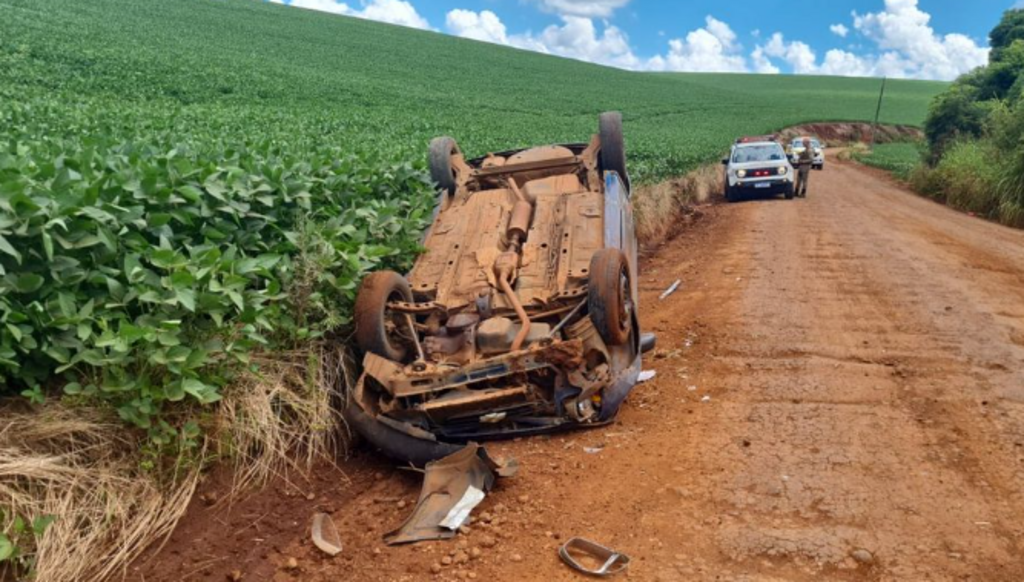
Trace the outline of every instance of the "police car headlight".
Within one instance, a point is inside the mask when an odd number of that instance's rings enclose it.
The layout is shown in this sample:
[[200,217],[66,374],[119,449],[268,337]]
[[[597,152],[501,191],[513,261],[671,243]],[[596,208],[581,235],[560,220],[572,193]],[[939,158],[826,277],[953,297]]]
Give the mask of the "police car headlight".
[[744,178],[747,174],[746,170],[741,169],[736,171],[736,176],[739,178]]
[[780,166],[777,170],[778,175],[785,175],[787,172],[787,168],[784,166]]

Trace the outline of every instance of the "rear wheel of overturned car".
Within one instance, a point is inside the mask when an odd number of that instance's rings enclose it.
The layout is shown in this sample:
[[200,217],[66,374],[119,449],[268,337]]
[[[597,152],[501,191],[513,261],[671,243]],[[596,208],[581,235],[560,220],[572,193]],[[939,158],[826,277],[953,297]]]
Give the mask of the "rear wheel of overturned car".
[[454,195],[457,188],[457,184],[454,170],[451,159],[453,155],[461,153],[455,139],[448,137],[437,137],[432,140],[429,147],[429,166],[432,180],[437,184],[440,196],[439,202],[443,207],[450,196]]
[[398,313],[389,308],[388,303],[413,301],[411,287],[405,278],[393,271],[379,271],[370,274],[364,278],[358,292],[355,304],[355,314],[356,340],[359,347],[365,352],[369,352],[396,362],[404,361],[409,352],[408,344],[412,341],[410,334],[415,332],[408,328],[405,314]]
[[628,188],[629,180],[626,169],[626,161],[621,112],[607,112],[601,114],[599,120],[599,135],[601,143],[600,158],[600,164],[603,171],[613,171],[619,174],[621,180]]
[[591,259],[588,286],[588,306],[592,323],[606,343],[613,346],[624,344],[629,339],[632,322],[633,303],[631,293],[632,287],[628,262],[624,254],[619,249],[607,248],[596,252]]

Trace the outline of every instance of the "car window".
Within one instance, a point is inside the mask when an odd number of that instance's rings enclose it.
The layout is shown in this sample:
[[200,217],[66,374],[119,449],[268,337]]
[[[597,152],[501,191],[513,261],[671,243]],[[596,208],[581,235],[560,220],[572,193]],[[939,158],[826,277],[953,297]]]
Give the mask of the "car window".
[[[797,139],[790,142],[790,148],[803,148],[803,139]],[[820,148],[820,142],[815,139],[811,139],[812,147]]]
[[732,160],[733,163],[743,163],[758,162],[777,161],[785,159],[785,154],[781,146],[777,144],[764,144],[739,147],[735,148]]

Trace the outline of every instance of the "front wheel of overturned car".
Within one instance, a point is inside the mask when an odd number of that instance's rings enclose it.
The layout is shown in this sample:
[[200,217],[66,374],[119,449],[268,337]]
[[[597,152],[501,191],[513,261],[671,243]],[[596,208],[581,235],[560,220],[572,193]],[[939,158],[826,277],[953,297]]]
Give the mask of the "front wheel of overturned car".
[[633,307],[631,292],[632,286],[628,262],[624,254],[619,249],[607,248],[596,252],[591,259],[588,287],[588,304],[590,316],[593,324],[606,343],[612,346],[621,345],[627,342],[632,327]]
[[607,112],[600,115],[599,120],[599,135],[601,143],[600,162],[602,170],[616,172],[624,184],[629,188],[629,180],[626,168],[626,162],[621,113],[617,112]]
[[365,352],[369,352],[396,362],[402,362],[408,354],[407,342],[412,338],[406,337],[415,331],[409,329],[404,315],[392,311],[387,304],[391,302],[413,302],[411,287],[405,278],[393,271],[379,271],[370,274],[364,278],[358,292],[355,304],[355,314],[356,340],[359,347]]
[[442,197],[455,195],[457,184],[454,170],[451,160],[452,156],[461,153],[455,140],[450,137],[437,137],[430,142],[429,151],[429,166],[432,180],[437,184]]

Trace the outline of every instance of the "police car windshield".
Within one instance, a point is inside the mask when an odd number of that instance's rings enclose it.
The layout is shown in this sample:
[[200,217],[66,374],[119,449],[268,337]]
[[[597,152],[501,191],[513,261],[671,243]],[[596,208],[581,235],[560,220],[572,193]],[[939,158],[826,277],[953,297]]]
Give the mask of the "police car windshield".
[[[791,147],[803,147],[803,139],[798,139],[791,142]],[[811,143],[812,147],[819,148],[821,143],[815,139],[811,139]]]
[[750,145],[735,147],[732,160],[733,163],[743,163],[777,161],[785,160],[785,155],[780,145],[776,144],[761,144],[757,145]]

